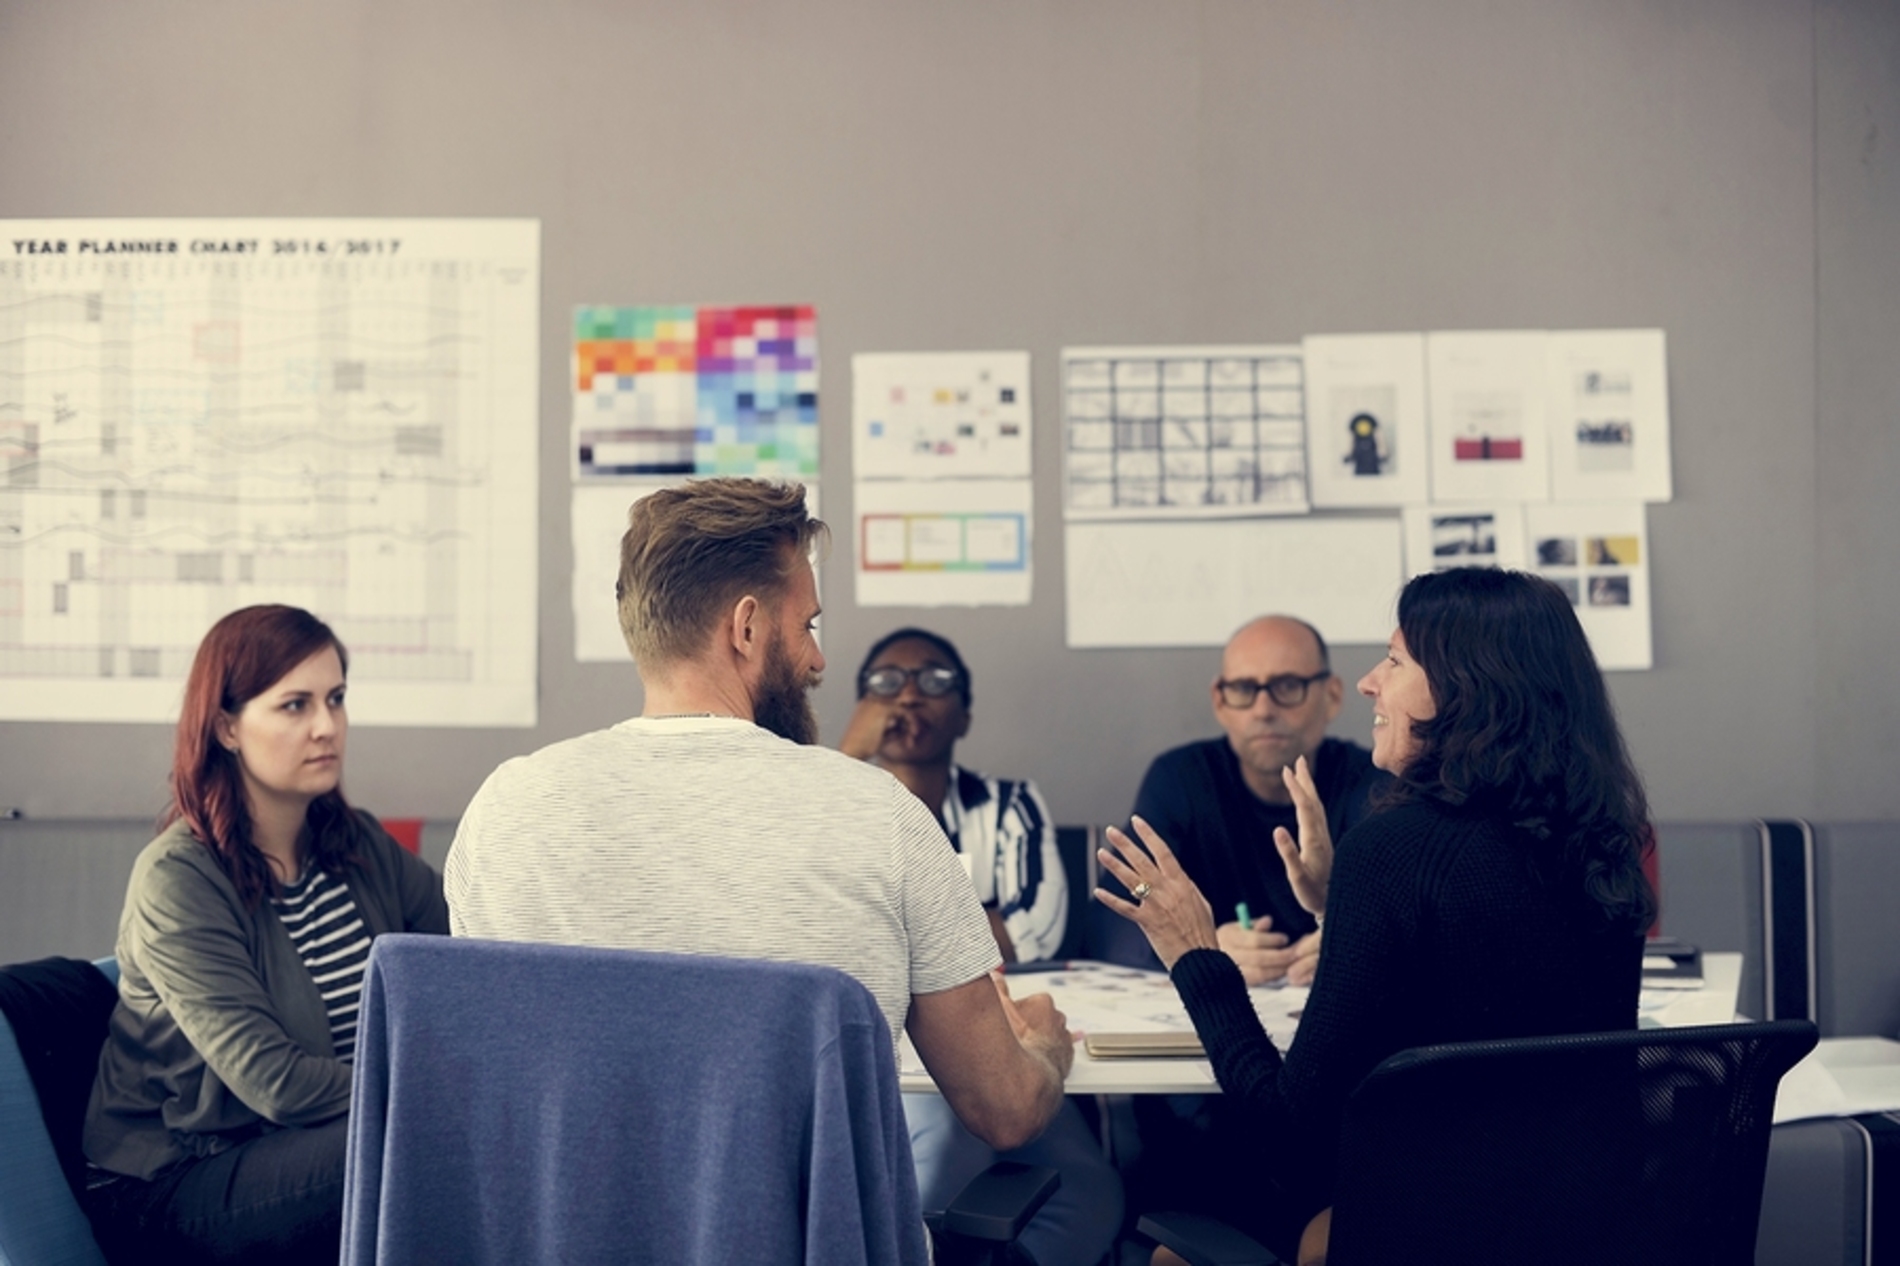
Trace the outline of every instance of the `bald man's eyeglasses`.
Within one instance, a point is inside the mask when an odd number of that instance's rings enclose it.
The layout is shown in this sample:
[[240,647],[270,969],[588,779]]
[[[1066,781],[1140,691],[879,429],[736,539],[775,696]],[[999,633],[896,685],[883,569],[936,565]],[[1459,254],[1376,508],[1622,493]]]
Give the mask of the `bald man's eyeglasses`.
[[1330,670],[1323,670],[1313,675],[1279,674],[1265,680],[1247,679],[1223,679],[1215,682],[1223,706],[1242,711],[1253,706],[1262,689],[1276,705],[1285,708],[1297,707],[1306,700],[1311,685],[1332,677]]

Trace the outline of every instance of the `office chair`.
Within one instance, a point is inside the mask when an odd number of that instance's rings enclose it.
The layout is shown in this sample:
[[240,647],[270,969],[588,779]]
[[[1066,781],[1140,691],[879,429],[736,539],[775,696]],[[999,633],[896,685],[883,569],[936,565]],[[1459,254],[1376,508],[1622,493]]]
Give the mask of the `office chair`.
[[85,1163],[80,1143],[85,1113],[116,992],[116,964],[54,958],[0,968],[0,1266],[104,1266],[105,1261],[78,1200],[84,1188]]
[[[1746,1266],[1753,1262],[1772,1114],[1779,1079],[1818,1041],[1814,1024],[1799,1020],[1450,1044],[1400,1052],[1381,1063],[1351,1094],[1343,1118],[1327,1266],[1399,1262],[1561,1266],[1567,1263]],[[1141,1219],[1141,1229],[1197,1266],[1247,1266],[1276,1262],[1274,1255],[1223,1227],[1228,1238],[1215,1246],[1196,1238],[1206,1220],[1183,1224],[1168,1216]]]
[[[888,1027],[873,998],[856,980],[829,968],[703,957],[398,934],[377,938],[366,969],[346,1165],[343,1266],[439,1260],[496,1264],[655,1261],[698,1263],[924,1263],[928,1253]],[[995,1200],[997,1186],[1053,1191],[1054,1171],[979,1176],[978,1207],[946,1210],[945,1235],[963,1249],[970,1234],[1013,1237],[1034,1211]]]

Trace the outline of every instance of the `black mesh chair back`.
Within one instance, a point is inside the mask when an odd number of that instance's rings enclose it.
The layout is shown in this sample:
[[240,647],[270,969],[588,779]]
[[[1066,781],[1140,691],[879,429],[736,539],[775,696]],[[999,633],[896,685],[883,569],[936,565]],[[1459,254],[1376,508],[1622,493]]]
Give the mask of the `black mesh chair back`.
[[1461,1266],[1584,1263],[1746,1266],[1753,1262],[1772,1112],[1779,1078],[1817,1043],[1815,1025],[1799,1020],[1444,1045],[1401,1052],[1385,1061],[1356,1088],[1345,1110],[1328,1266],[1453,1262]]

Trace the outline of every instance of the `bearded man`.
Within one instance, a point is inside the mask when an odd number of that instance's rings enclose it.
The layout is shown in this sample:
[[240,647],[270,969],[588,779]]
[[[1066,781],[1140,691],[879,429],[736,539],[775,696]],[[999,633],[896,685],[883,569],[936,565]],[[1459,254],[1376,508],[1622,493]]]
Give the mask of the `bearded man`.
[[838,968],[867,986],[894,1034],[905,1029],[945,1099],[965,1127],[1000,1151],[1036,1138],[1062,1104],[1062,1084],[1073,1057],[1071,1035],[1046,993],[1012,1002],[991,974],[1001,955],[970,879],[931,812],[887,772],[815,744],[817,726],[808,698],[826,663],[813,634],[820,607],[809,553],[827,529],[809,515],[798,485],[724,477],[651,493],[631,507],[617,584],[620,623],[646,692],[641,716],[506,762],[481,786],[463,816],[444,871],[452,930],[457,935],[799,962]]

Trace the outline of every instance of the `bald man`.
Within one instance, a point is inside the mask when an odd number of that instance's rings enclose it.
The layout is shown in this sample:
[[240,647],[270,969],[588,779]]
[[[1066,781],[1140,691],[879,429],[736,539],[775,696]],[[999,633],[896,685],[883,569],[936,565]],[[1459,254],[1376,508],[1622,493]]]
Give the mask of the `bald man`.
[[[1297,833],[1295,813],[1281,773],[1304,756],[1309,760],[1335,841],[1366,814],[1370,791],[1386,776],[1373,769],[1367,749],[1326,735],[1343,701],[1343,683],[1331,672],[1327,646],[1316,628],[1290,616],[1259,617],[1236,631],[1224,649],[1220,671],[1209,687],[1213,714],[1225,735],[1175,748],[1154,760],[1141,785],[1134,810],[1166,839],[1214,909],[1221,947],[1235,960],[1251,985],[1284,978],[1294,984],[1311,983],[1321,939],[1315,921],[1294,898],[1272,840],[1277,825]],[[1145,939],[1132,922],[1098,918],[1104,957],[1133,966],[1160,967]],[[1119,894],[1119,885],[1104,875],[1104,886]]]

